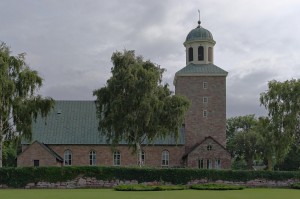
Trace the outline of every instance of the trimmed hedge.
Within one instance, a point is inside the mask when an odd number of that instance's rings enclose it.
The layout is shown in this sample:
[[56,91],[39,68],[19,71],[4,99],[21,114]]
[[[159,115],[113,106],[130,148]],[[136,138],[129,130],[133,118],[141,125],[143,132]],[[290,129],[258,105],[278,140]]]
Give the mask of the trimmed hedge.
[[242,186],[238,186],[222,184],[216,184],[210,183],[208,184],[199,184],[193,185],[190,187],[191,189],[202,190],[241,190],[245,188]]
[[156,181],[169,182],[173,184],[185,184],[190,181],[198,179],[206,179],[209,181],[213,181],[220,180],[237,182],[238,181],[243,181],[243,182],[256,179],[262,179],[280,181],[291,179],[300,179],[300,171],[244,171],[222,170],[208,170],[194,169],[172,168],[168,169],[160,168],[147,168],[125,167],[94,167],[86,166],[84,167],[32,167],[10,168],[0,168],[0,184],[5,184],[11,187],[24,187],[27,183],[48,182],[64,182],[75,179],[78,176],[91,177],[95,177],[99,180],[137,180],[139,183],[144,182],[151,182]]

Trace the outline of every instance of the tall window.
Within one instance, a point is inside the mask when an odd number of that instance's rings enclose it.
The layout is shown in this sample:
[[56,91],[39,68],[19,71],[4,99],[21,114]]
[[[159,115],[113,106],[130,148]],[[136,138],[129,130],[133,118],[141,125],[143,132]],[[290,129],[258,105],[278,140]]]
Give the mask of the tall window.
[[207,159],[207,169],[212,169],[212,160],[211,159]]
[[72,152],[70,150],[66,150],[64,153],[64,165],[67,166],[72,165]]
[[215,162],[215,169],[220,169],[221,167],[221,160],[220,159],[216,159]]
[[208,50],[208,61],[211,62],[212,62],[213,56],[213,54],[212,47],[209,47]]
[[169,166],[169,152],[166,150],[165,149],[162,153],[162,166]]
[[95,166],[96,164],[96,152],[93,150],[91,150],[89,154],[89,157],[90,161],[89,161],[91,166]]
[[188,51],[188,53],[189,61],[193,61],[193,49],[191,46]]
[[121,155],[119,151],[115,151],[114,154],[113,159],[114,157],[114,166],[118,166],[121,165]]
[[[143,151],[141,151],[141,165],[144,165],[145,163],[145,152]],[[137,154],[137,162],[139,165],[139,154]]]
[[198,59],[199,61],[203,61],[204,59],[204,50],[203,46],[199,46],[198,49]]
[[207,82],[203,82],[203,89],[207,89],[208,85],[208,83]]
[[198,168],[203,169],[204,167],[204,160],[203,159],[199,159],[198,162]]

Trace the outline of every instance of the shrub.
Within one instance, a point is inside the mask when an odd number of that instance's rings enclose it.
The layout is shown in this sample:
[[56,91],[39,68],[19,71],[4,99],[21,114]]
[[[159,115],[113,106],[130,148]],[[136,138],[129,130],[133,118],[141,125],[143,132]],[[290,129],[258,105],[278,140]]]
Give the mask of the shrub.
[[193,185],[189,188],[199,190],[241,190],[245,188],[241,186],[228,185],[224,184],[195,184],[197,185]]
[[295,183],[291,185],[291,188],[296,189],[300,189],[300,183]]

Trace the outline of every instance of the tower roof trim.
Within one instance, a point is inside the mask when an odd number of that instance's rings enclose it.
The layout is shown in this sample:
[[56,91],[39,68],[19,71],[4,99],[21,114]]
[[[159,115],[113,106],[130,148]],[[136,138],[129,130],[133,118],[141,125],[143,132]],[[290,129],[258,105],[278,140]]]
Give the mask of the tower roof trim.
[[189,64],[177,72],[175,73],[174,84],[175,86],[176,78],[179,76],[225,76],[225,78],[228,74],[228,72],[213,64],[195,64],[191,63]]

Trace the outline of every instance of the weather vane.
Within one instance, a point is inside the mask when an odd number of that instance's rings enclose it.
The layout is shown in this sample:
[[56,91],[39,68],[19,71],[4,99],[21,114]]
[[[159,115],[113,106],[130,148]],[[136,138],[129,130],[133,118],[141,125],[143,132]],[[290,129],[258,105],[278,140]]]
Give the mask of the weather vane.
[[199,28],[201,23],[200,18],[200,10],[198,8],[199,17],[198,26]]

